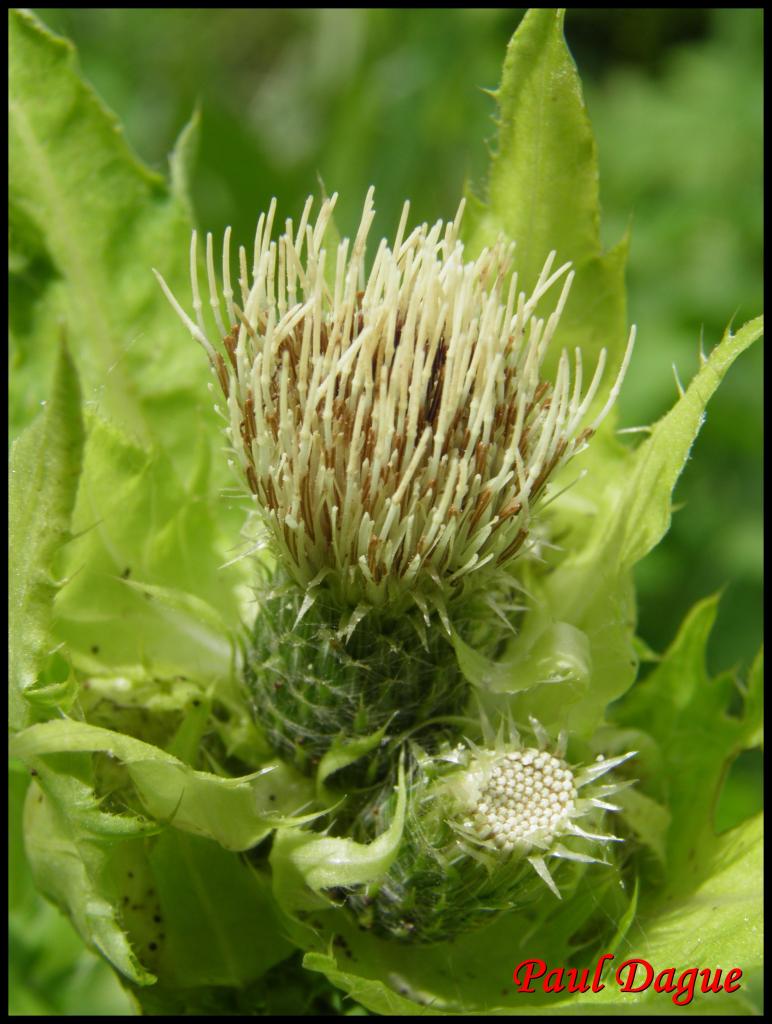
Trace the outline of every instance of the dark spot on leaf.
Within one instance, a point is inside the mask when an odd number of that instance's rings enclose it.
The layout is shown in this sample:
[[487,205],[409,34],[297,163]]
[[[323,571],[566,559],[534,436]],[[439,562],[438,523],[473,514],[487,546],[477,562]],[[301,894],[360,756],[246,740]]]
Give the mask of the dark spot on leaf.
[[149,946],[150,951],[156,951],[158,947],[156,942],[151,942],[150,941]]
[[100,649],[99,645],[95,644],[93,645],[92,645],[90,649],[92,654],[96,655],[100,653]]
[[194,699],[192,702],[193,707],[198,707],[202,704],[201,703],[199,699]]
[[160,923],[162,919],[160,915],[156,913],[153,917],[153,921],[156,923]]
[[126,567],[123,571],[121,575],[121,578],[125,580],[129,578],[131,574],[131,569],[130,567]]
[[275,802],[276,798],[276,795],[274,794],[269,794],[269,799],[271,802]]
[[33,777],[39,776],[37,770],[33,768],[34,769],[30,769],[30,775]]
[[133,871],[128,871],[128,877],[133,879],[134,875]]

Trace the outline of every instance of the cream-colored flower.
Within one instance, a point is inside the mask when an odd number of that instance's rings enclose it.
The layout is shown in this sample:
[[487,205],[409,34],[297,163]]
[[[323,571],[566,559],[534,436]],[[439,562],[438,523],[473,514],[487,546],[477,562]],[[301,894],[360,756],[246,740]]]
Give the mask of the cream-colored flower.
[[600,786],[595,785],[598,779],[634,756],[634,752],[610,758],[599,756],[595,761],[583,766],[570,766],[565,759],[566,733],[561,733],[553,752],[549,752],[550,741],[542,726],[534,718],[530,721],[538,746],[522,745],[516,730],[512,729],[509,742],[505,744],[499,739],[493,749],[458,746],[456,758],[467,769],[453,777],[445,790],[456,806],[456,816],[463,815],[456,829],[463,842],[483,850],[500,851],[501,857],[525,858],[557,897],[561,897],[546,863],[546,857],[598,863],[598,857],[565,846],[564,839],[578,838],[600,844],[618,841],[616,836],[585,831],[578,823],[582,818],[597,818],[599,812],[620,810],[607,799],[630,783],[616,781]]
[[[426,598],[445,601],[485,568],[501,567],[524,548],[535,504],[551,475],[583,447],[616,398],[627,358],[599,415],[586,423],[604,371],[605,351],[584,394],[581,353],[561,355],[553,384],[541,378],[541,367],[567,299],[573,276],[568,263],[553,269],[556,253],[551,253],[531,295],[518,290],[518,275],[511,272],[515,245],[502,241],[468,261],[458,235],[464,203],[452,223],[407,229],[409,203],[405,206],[392,246],[381,240],[367,273],[366,244],[374,214],[371,188],[355,239],[328,250],[324,242],[337,196],[325,200],[313,225],[309,197],[297,228],[288,220],[279,241],[271,240],[275,203],[259,219],[249,272],[246,250],[239,249],[238,304],[232,286],[229,229],[223,245],[221,288],[216,278],[211,234],[207,236],[206,261],[211,322],[220,338],[215,342],[205,320],[198,279],[197,241],[194,232],[190,255],[194,318],[188,317],[162,280],[166,295],[194,338],[205,348],[227,402],[230,443],[286,569],[305,588],[322,582],[344,606],[384,606],[410,595],[426,611]],[[545,294],[557,288],[553,312],[544,320],[534,313]]]
[[[490,922],[496,914],[525,908],[542,895],[545,884],[558,900],[571,893],[585,870],[597,864],[602,872],[617,870],[621,861],[611,851],[623,838],[606,829],[607,813],[621,810],[609,798],[634,783],[622,776],[603,778],[635,755],[631,752],[578,764],[566,759],[568,736],[563,732],[554,741],[535,718],[530,718],[525,738],[510,721],[494,736],[485,715],[481,720],[483,747],[468,739],[429,754],[414,744],[414,763],[407,796],[407,809],[401,845],[386,875],[368,888],[352,887],[345,897],[359,924],[381,935],[421,943],[445,942]],[[375,833],[395,818],[399,795],[391,791],[364,816],[365,827]]]

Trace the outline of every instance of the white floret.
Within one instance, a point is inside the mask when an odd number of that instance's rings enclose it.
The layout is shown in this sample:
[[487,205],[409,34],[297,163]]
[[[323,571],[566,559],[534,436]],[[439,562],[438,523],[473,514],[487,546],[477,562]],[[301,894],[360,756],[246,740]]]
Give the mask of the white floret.
[[474,827],[481,839],[493,839],[499,848],[513,849],[516,845],[537,836],[544,843],[549,843],[568,825],[571,814],[574,810],[576,793],[572,773],[561,760],[544,751],[528,749],[507,754],[491,767],[474,816]]

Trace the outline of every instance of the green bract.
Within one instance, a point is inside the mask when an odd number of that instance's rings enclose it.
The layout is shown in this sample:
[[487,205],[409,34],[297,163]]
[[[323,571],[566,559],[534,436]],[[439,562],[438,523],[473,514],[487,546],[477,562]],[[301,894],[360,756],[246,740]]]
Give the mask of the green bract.
[[[457,602],[450,573],[390,618],[388,593],[346,562],[344,584],[326,589],[313,548],[314,579],[281,562],[281,543],[264,552],[243,496],[222,498],[228,473],[208,395],[206,362],[181,331],[149,271],[158,266],[174,295],[185,295],[192,214],[188,192],[198,122],[192,121],[172,154],[170,180],[148,171],[131,153],[116,122],[78,75],[72,48],[24,12],[11,12],[11,270],[20,283],[13,335],[16,380],[10,470],[11,615],[9,688],[14,819],[36,887],[66,913],[83,941],[114,967],[136,1004],[150,1014],[270,1013],[276,990],[330,983],[373,1012],[387,1014],[671,1013],[669,997],[654,992],[516,995],[509,985],[514,964],[528,957],[583,968],[604,952],[644,957],[659,967],[740,966],[748,983],[738,994],[698,995],[693,1011],[753,1013],[752,987],[761,967],[759,912],[760,824],[754,819],[717,838],[711,816],[729,762],[761,739],[761,656],[742,687],[727,673],[711,679],[704,660],[717,599],[699,602],[640,684],[632,568],[662,539],[671,521],[673,492],[714,392],[735,359],[763,334],[761,317],[725,334],[672,407],[635,447],[619,443],[612,408],[589,445],[559,459],[532,521],[529,553]],[[468,194],[463,259],[475,260],[500,237],[513,242],[520,287],[531,295],[551,252],[572,265],[575,279],[542,373],[555,382],[561,349],[578,350],[591,369],[605,346],[611,382],[623,365],[628,337],[623,280],[627,239],[605,252],[600,243],[596,151],[576,71],[563,39],[561,12],[536,8],[527,14],[509,45],[499,92],[499,137],[484,201]],[[234,419],[236,435],[249,395],[244,379]],[[586,415],[596,420],[609,392],[600,389]],[[554,307],[541,298],[533,313],[547,320]],[[563,859],[554,880],[544,858]]]

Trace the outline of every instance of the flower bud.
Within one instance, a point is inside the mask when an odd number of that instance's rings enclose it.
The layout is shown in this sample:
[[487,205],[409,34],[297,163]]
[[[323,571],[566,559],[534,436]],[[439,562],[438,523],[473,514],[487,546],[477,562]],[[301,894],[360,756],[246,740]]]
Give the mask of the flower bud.
[[[574,876],[590,863],[610,864],[601,851],[610,843],[620,841],[617,836],[595,831],[604,812],[619,810],[605,799],[629,782],[595,785],[598,778],[634,755],[599,759],[587,766],[569,764],[564,757],[565,737],[561,737],[554,752],[544,749],[546,736],[535,722],[538,746],[522,746],[517,740],[490,750],[462,744],[443,756],[421,757],[416,764],[402,846],[388,876],[374,887],[349,893],[346,901],[361,925],[381,935],[417,942],[442,942],[490,922],[498,913],[527,906],[548,887],[556,898],[562,898],[558,884],[572,874],[568,862],[574,862]],[[379,808],[378,821],[389,815]]]

